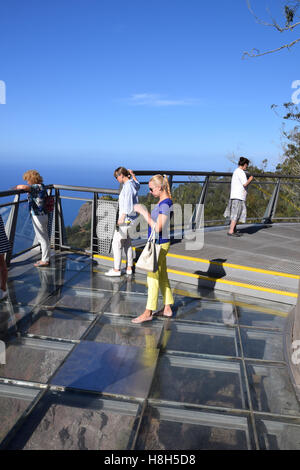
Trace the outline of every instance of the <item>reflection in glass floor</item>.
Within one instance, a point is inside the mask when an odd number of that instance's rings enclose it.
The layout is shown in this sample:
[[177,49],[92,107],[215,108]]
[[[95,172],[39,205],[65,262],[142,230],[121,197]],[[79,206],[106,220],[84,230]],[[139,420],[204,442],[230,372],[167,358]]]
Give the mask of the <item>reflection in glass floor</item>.
[[155,449],[166,450],[225,449],[300,449],[300,406],[290,379],[284,351],[284,337],[290,306],[206,289],[198,290],[193,286],[172,282],[175,301],[173,319],[156,316],[152,322],[136,325],[130,320],[145,309],[147,289],[145,275],[112,279],[103,276],[107,268],[92,264],[90,258],[69,253],[55,255],[49,268],[38,270],[29,266],[18,266],[10,270],[8,300],[0,303],[0,338],[5,346],[4,363],[0,365],[0,449],[97,449],[104,450]]

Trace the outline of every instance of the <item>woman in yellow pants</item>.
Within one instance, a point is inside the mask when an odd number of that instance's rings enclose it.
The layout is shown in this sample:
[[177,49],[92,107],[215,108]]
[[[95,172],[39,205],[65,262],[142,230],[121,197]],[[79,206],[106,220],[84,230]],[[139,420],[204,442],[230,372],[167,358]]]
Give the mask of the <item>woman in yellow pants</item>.
[[168,230],[170,217],[172,209],[172,199],[168,179],[166,175],[154,175],[149,182],[149,190],[155,198],[159,198],[159,201],[150,215],[148,211],[140,205],[135,205],[135,210],[144,216],[149,226],[149,236],[155,225],[155,230],[158,235],[158,242],[161,246],[158,262],[158,270],[153,273],[148,273],[147,278],[148,294],[146,310],[140,315],[131,321],[134,323],[143,323],[141,322],[152,320],[154,312],[157,308],[159,289],[161,290],[163,296],[164,308],[160,313],[167,317],[172,317],[172,310],[171,306],[174,302],[168,278],[167,271],[166,258],[170,245],[170,240]]

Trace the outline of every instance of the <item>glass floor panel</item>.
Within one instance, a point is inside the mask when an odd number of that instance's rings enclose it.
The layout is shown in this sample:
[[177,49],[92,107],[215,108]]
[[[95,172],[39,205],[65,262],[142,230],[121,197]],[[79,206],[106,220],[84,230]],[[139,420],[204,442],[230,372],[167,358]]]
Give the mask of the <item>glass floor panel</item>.
[[156,349],[161,336],[163,325],[161,324],[154,324],[149,325],[149,322],[140,326],[131,323],[130,319],[117,317],[104,314],[100,317],[95,325],[85,337],[84,339],[90,341],[102,342],[116,344],[137,346],[148,349]]
[[259,438],[259,446],[261,450],[300,450],[300,421],[293,420],[287,421],[272,419],[266,416],[262,417],[256,417],[256,426]]
[[154,407],[150,407],[146,410],[141,427],[141,432],[138,439],[136,449],[155,450],[247,450],[252,449],[252,441],[249,429],[250,426],[246,417],[226,416],[206,412],[172,409],[174,408]]
[[239,353],[238,342],[235,329],[217,326],[188,324],[178,322],[176,323],[172,322],[169,328],[164,330],[164,335],[163,344],[165,348],[172,350],[214,355],[221,355],[238,357]]
[[248,297],[243,295],[235,294],[234,297],[236,306],[239,308],[250,308],[255,311],[258,312],[277,315],[283,316],[291,311],[292,307],[291,305],[269,300],[261,299],[252,297]]
[[54,285],[49,282],[45,271],[42,273],[44,274],[43,278],[46,282],[42,283],[33,284],[22,281],[8,281],[8,289],[9,301],[14,304],[35,306],[41,303],[47,299],[57,289]]
[[96,271],[96,272],[92,269],[86,269],[78,274],[69,281],[66,285],[76,288],[82,288],[91,289],[106,290],[115,292],[119,291],[121,287],[124,283],[124,276],[120,277],[115,277],[110,278],[103,275]]
[[278,364],[274,365],[249,363],[247,365],[247,372],[249,380],[251,398],[253,407],[255,411],[268,412],[275,414],[295,416],[300,416],[300,405],[298,401],[293,387],[289,380],[287,366]]
[[176,306],[176,319],[181,320],[185,320],[201,322],[205,322],[220,323],[231,326],[237,323],[237,319],[235,309],[233,302],[221,302],[204,299],[198,299],[185,297],[182,299],[177,301]]
[[246,328],[240,328],[241,333],[242,343],[245,357],[265,360],[272,361],[284,361],[283,346],[283,335],[277,332],[266,330],[262,330]]
[[196,298],[206,300],[221,302],[227,303],[233,301],[233,294],[224,291],[220,291],[212,290],[211,288],[207,288],[200,286],[191,285],[176,281],[171,281],[170,284],[173,290],[173,294],[175,298],[175,302],[180,302],[186,298]]
[[49,379],[61,364],[74,345],[52,341],[24,338],[17,338],[6,343],[6,364],[0,364],[0,378],[5,378],[32,382],[47,383]]
[[136,293],[120,293],[114,294],[114,295],[105,307],[105,313],[113,313],[126,316],[128,315],[134,317],[139,315],[144,312],[147,300],[147,297],[144,295]]
[[0,304],[0,340],[3,340],[10,335],[16,335],[18,330],[18,326],[22,319],[29,315],[32,310],[32,307],[21,305],[17,305],[13,304],[9,301],[2,301]]
[[176,355],[163,355],[159,360],[156,374],[153,383],[150,398],[174,402],[204,405],[209,406],[229,408],[242,409],[248,408],[244,386],[245,380],[240,361],[226,361],[175,356]]
[[139,398],[146,398],[152,381],[158,355],[158,349],[148,349],[111,344],[83,341],[74,348],[74,350],[52,380],[51,384],[58,386],[120,396],[121,395]]
[[105,291],[94,290],[79,288],[70,288],[66,287],[61,289],[62,290],[51,297],[42,303],[46,306],[53,306],[71,309],[74,309],[96,313],[101,311],[104,308],[112,294],[111,292]]
[[24,414],[25,414],[41,392],[39,389],[31,388],[27,388],[19,386],[4,384],[0,384],[0,420],[1,424],[0,429],[0,447],[2,441]]
[[126,278],[124,281],[120,290],[123,291],[130,293],[140,293],[146,295],[148,291],[147,286],[147,280],[146,276],[144,276],[138,273],[137,273],[133,276],[126,276]]
[[51,266],[59,270],[63,269],[65,271],[80,271],[87,268],[92,264],[92,260],[88,256],[72,254],[71,252],[66,254],[56,254],[51,257]]
[[260,308],[256,306],[238,302],[237,305],[237,313],[240,326],[250,326],[254,327],[268,329],[266,328],[282,331],[284,330],[286,324],[286,320],[288,313],[277,311],[273,308],[271,306],[267,307],[262,307]]
[[139,409],[138,404],[101,399],[95,395],[66,392],[47,392],[29,418],[10,443],[8,449],[14,450],[21,448],[25,450],[125,450],[129,448],[132,442]]
[[50,337],[61,339],[79,340],[87,330],[96,317],[97,316],[90,313],[70,310],[54,309],[44,309],[40,308],[33,312],[32,312],[20,326],[22,333],[25,334]]

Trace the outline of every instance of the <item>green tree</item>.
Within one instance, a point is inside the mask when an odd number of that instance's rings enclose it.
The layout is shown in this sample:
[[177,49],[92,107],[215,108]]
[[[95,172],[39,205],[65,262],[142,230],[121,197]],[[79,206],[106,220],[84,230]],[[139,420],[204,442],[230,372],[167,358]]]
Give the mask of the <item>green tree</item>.
[[[276,166],[276,171],[284,175],[296,176],[300,176],[300,131],[298,125],[288,132],[284,131],[283,132],[285,138],[284,149],[282,160],[283,161]],[[278,210],[289,217],[295,216],[300,217],[300,181],[294,180],[283,179],[281,185],[281,197],[278,206]]]

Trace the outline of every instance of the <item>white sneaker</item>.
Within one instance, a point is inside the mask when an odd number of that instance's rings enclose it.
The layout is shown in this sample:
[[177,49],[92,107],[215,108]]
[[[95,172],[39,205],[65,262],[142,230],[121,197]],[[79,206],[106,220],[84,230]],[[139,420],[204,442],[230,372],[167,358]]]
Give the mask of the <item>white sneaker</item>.
[[110,271],[105,272],[105,276],[114,277],[120,277],[121,275],[121,271],[116,271],[113,269],[108,270]]
[[6,289],[6,291],[3,291],[1,288],[0,290],[0,300],[3,300],[7,298],[8,297],[8,293]]

